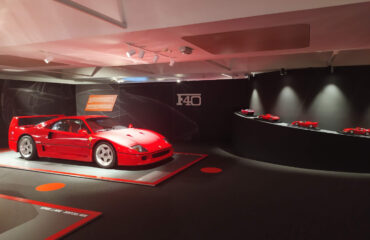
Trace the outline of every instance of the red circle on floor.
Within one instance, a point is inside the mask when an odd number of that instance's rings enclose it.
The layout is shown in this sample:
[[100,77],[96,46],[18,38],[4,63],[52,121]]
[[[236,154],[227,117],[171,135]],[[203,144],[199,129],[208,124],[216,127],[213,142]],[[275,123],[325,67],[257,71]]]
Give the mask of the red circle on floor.
[[218,173],[222,172],[222,169],[214,167],[205,167],[201,169],[202,172],[207,173]]
[[35,188],[38,191],[53,191],[58,190],[66,186],[65,185],[64,183],[49,183],[47,184],[40,185]]

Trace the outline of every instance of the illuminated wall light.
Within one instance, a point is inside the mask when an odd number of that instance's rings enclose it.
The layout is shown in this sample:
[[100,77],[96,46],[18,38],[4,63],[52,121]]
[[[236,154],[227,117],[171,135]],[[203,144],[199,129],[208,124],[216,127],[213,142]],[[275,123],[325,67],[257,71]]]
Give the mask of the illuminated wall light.
[[170,59],[169,66],[172,66],[170,67],[174,66],[175,62],[173,59]]
[[264,108],[263,106],[259,95],[257,89],[254,89],[251,96],[250,103],[250,108],[255,110],[255,111],[263,113],[264,112]]
[[157,63],[157,60],[158,62],[159,56],[157,55],[155,55],[153,59],[153,63]]
[[285,117],[290,121],[297,120],[297,116],[298,117],[301,115],[302,109],[302,103],[294,89],[289,86],[284,86],[286,87],[282,88],[275,102],[274,111],[280,115]]
[[342,91],[336,84],[330,83],[325,86],[317,95],[312,102],[312,103],[308,110],[308,114],[315,119],[319,119],[325,123],[331,123],[328,126],[322,125],[321,128],[335,129],[339,129],[346,124],[346,120],[343,116],[350,116],[351,112],[351,107],[348,100],[346,96]]
[[145,51],[144,50],[140,50],[139,54],[138,55],[138,56],[141,60],[144,56],[145,54]]
[[47,65],[48,64],[52,61],[53,61],[54,58],[51,56],[50,56],[46,58],[45,57],[44,61]]
[[126,56],[131,58],[136,52],[134,49],[130,49],[132,50],[126,52]]

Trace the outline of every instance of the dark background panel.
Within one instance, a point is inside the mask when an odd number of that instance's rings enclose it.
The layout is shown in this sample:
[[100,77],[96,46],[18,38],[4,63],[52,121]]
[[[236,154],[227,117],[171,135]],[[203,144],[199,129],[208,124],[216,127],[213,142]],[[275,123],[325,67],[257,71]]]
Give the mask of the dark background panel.
[[11,120],[13,116],[37,115],[52,114],[76,115],[75,85],[70,85],[49,83],[20,81],[4,80],[0,80],[1,86],[1,96],[0,100],[1,108],[1,118],[0,122],[1,140],[1,147],[7,147],[7,131]]
[[256,75],[248,84],[247,91],[249,106],[255,109],[259,114],[266,113],[278,114],[284,122],[292,122],[296,120],[303,120],[318,121],[320,128],[332,130],[341,130],[344,128],[360,126],[370,128],[370,67],[338,67],[334,69],[334,73],[331,73],[329,68],[319,68],[295,70],[289,70],[286,76],[281,76],[279,72],[274,72]]
[[[92,85],[76,86],[77,114],[101,114],[119,118],[123,124],[133,123],[135,127],[151,129],[160,133],[166,136],[172,140],[224,140],[230,138],[230,126],[232,113],[246,104],[246,80],[220,80],[216,81],[201,81],[176,83],[150,83],[115,85]],[[85,112],[84,110],[89,94],[115,94],[119,95],[113,112]],[[185,93],[200,93],[202,97],[202,102],[201,106],[195,106],[177,105],[177,94],[182,94]]]

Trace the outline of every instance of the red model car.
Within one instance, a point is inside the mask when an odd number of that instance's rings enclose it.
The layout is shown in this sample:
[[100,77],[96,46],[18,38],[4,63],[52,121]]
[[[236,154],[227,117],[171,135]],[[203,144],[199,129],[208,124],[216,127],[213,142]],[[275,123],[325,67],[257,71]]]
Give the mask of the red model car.
[[143,165],[157,162],[170,157],[173,155],[173,149],[171,144],[161,135],[153,131],[122,126],[113,119],[105,116],[74,116],[52,115],[45,115],[41,116],[35,116],[13,117],[9,130],[9,148],[20,153],[22,158],[27,159],[34,159],[38,157],[43,157],[74,160],[80,161],[91,162],[95,161],[97,165],[103,168],[111,168],[117,165]]
[[354,128],[349,128],[343,129],[343,133],[346,133],[360,135],[364,135],[369,136],[370,134],[370,129],[369,129],[358,127]]
[[291,123],[292,125],[297,126],[311,128],[317,128],[318,126],[318,122],[304,121],[295,121]]
[[241,113],[245,115],[254,115],[255,111],[252,109],[241,109]]
[[274,122],[278,121],[280,118],[280,117],[269,114],[265,114],[263,115],[259,115],[258,118],[261,119]]

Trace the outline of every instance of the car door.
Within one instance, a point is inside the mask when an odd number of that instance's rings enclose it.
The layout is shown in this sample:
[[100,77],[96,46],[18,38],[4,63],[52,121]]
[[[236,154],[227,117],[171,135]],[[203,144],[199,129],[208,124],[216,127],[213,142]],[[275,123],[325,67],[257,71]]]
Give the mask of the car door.
[[[84,161],[89,161],[89,152],[90,146],[89,135],[89,131],[83,121],[79,119],[64,119],[58,121],[51,125],[50,129],[48,133],[47,139],[43,144],[45,153],[48,157]],[[87,130],[84,132],[79,130]]]

